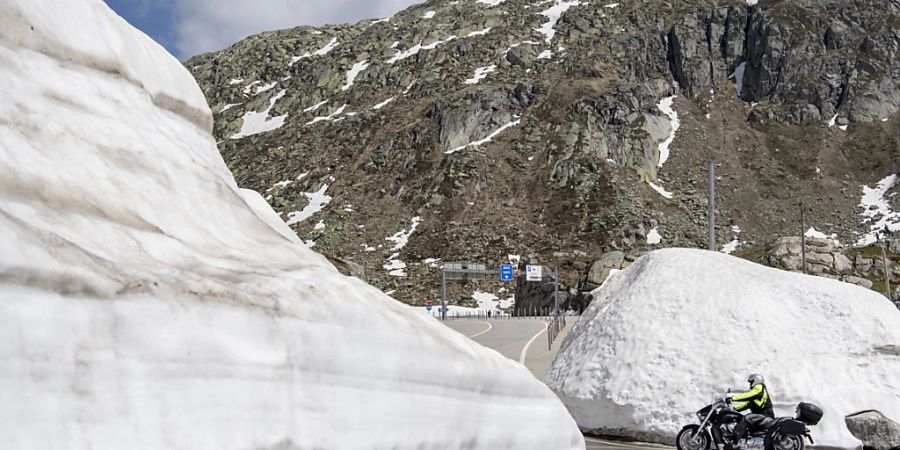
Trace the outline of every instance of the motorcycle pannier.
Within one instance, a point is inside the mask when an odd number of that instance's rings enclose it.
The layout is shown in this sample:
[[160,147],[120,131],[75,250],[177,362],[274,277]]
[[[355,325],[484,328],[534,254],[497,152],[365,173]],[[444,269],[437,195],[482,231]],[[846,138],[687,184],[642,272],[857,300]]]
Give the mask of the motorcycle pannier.
[[809,425],[816,425],[821,419],[823,415],[823,410],[819,407],[810,403],[800,402],[797,408],[797,420],[801,421]]

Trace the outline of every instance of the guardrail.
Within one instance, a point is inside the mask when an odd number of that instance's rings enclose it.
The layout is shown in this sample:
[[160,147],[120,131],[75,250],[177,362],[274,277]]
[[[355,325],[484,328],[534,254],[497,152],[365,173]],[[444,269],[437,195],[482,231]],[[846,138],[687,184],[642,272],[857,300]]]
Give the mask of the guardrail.
[[[445,318],[448,319],[513,319],[518,318],[523,319],[532,318],[545,319],[549,320],[554,317],[552,307],[534,307],[512,313],[494,310],[494,311],[481,310],[461,311],[447,311]],[[436,318],[441,318],[440,307],[434,307],[429,314]]]
[[552,318],[548,324],[547,328],[548,344],[548,350],[552,349],[553,343],[558,336],[562,329],[564,329],[566,325],[566,315],[562,314]]

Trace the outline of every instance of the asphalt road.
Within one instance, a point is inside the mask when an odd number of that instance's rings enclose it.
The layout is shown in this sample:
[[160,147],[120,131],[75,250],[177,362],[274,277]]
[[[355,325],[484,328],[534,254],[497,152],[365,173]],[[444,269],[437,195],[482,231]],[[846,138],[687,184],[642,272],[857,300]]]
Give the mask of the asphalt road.
[[607,440],[590,436],[585,436],[586,449],[591,450],[621,450],[625,449],[646,450],[669,450],[675,448],[661,445],[624,441],[617,441]]
[[551,352],[548,348],[546,330],[547,322],[538,318],[536,319],[496,319],[488,320],[466,319],[454,319],[443,322],[449,327],[467,336],[486,347],[493,349],[510,359],[520,362],[530,369],[538,378],[542,378],[549,370],[556,348]]
[[[578,318],[576,317],[567,318],[567,326],[555,341],[549,349],[546,332],[547,321],[539,319],[494,319],[490,320],[468,319],[453,319],[443,322],[449,327],[463,334],[486,347],[496,350],[506,357],[524,364],[539,380],[546,375],[563,339]],[[621,450],[625,449],[646,450],[668,450],[674,448],[655,444],[603,439],[599,437],[585,436],[587,450]]]

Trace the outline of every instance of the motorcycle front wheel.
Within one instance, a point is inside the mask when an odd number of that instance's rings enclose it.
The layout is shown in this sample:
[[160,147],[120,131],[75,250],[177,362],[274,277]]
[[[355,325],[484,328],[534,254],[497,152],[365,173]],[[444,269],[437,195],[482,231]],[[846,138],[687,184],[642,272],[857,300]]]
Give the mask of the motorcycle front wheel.
[[709,436],[706,432],[699,431],[699,425],[692,425],[682,429],[678,434],[676,438],[676,443],[678,450],[709,450],[711,444]]
[[801,436],[797,435],[783,435],[776,433],[771,439],[765,450],[804,450],[805,446],[805,442]]

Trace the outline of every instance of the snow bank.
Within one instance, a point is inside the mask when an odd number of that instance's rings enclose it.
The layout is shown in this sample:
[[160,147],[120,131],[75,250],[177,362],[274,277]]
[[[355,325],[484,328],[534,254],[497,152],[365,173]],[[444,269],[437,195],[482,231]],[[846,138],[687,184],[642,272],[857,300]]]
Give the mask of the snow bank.
[[8,0],[0,3],[0,158],[0,399],[0,441],[5,449],[120,448],[162,449],[377,448],[584,448],[583,440],[559,400],[523,367],[485,349],[362,282],[339,274],[322,256],[308,250],[256,192],[238,189],[208,130],[212,119],[200,90],[179,62],[112,13],[101,0]]
[[564,342],[545,381],[561,397],[582,429],[671,443],[680,427],[696,418],[692,414],[730,387],[744,389],[748,373],[764,373],[779,415],[792,415],[798,401],[809,401],[824,407],[824,420],[812,430],[816,444],[855,449],[860,443],[845,429],[844,416],[860,410],[877,409],[895,421],[900,419],[900,311],[878,294],[847,283],[772,269],[716,252],[670,248],[650,253],[611,279],[595,292],[593,301]]

